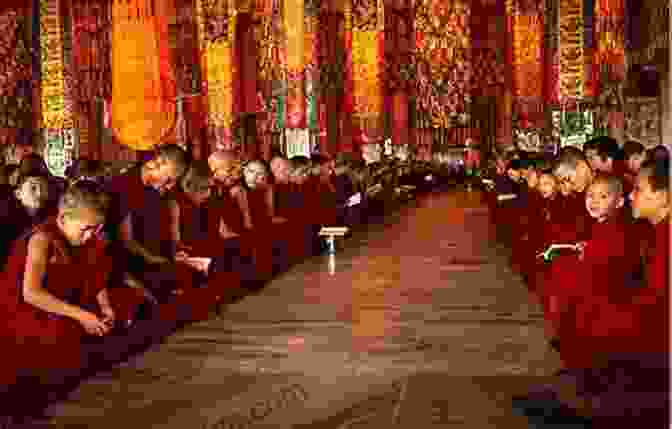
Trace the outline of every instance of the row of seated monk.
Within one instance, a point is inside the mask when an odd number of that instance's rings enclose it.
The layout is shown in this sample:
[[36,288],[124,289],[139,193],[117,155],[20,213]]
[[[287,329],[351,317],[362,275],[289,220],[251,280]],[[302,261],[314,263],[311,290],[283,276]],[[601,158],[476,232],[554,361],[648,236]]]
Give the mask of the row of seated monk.
[[270,174],[264,161],[243,162],[235,152],[217,151],[206,161],[191,160],[177,145],[160,146],[152,158],[116,175],[104,177],[97,162],[79,159],[64,179],[51,176],[43,160],[37,154],[26,153],[17,168],[21,173],[15,187],[5,182],[2,201],[2,244],[4,264],[0,300],[6,315],[0,326],[2,348],[9,351],[0,370],[0,383],[11,400],[3,401],[9,409],[0,410],[0,415],[26,416],[49,401],[68,387],[78,382],[87,372],[123,360],[126,356],[162,339],[184,323],[207,319],[214,308],[239,296],[245,288],[256,287],[299,261],[320,251],[319,230],[322,226],[365,224],[376,210],[389,210],[389,202],[426,185],[441,170],[403,160],[366,159],[364,165],[346,155],[339,155],[336,160],[275,157],[270,164]]
[[511,267],[525,278],[532,299],[542,304],[549,345],[559,352],[563,368],[549,384],[534,387],[526,397],[516,398],[515,407],[538,427],[572,422],[580,427],[612,427],[637,423],[653,428],[668,427],[669,399],[669,223],[671,206],[669,153],[663,145],[647,151],[638,142],[627,142],[621,149],[613,139],[602,137],[587,142],[582,151],[574,147],[563,147],[555,158],[538,162],[508,153],[497,156],[495,170],[487,181],[490,191],[489,198],[497,237],[511,249]]

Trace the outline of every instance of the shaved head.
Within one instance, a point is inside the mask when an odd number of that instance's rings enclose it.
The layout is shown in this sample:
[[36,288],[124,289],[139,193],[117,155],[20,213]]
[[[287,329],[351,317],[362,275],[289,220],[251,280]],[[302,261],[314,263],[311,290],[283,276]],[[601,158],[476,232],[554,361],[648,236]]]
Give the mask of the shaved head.
[[220,150],[214,152],[210,155],[208,159],[208,163],[211,167],[213,163],[219,163],[230,162],[239,160],[239,158],[235,152],[228,150]]
[[608,174],[598,174],[594,179],[591,186],[599,184],[602,184],[606,186],[610,194],[614,194],[618,196],[623,196],[623,184],[622,180],[618,177],[614,175]]

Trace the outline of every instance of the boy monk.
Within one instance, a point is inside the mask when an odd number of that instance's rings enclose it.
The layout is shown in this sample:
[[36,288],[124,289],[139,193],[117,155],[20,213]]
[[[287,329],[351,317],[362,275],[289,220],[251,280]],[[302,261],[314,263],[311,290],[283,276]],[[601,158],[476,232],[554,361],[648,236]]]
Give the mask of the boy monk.
[[589,412],[590,405],[585,399],[586,392],[592,388],[591,371],[595,362],[595,344],[585,339],[590,338],[590,327],[585,323],[599,311],[594,304],[603,299],[622,299],[625,291],[625,276],[636,269],[638,258],[627,236],[622,210],[624,201],[621,181],[614,176],[598,175],[587,189],[585,204],[586,210],[594,220],[589,241],[579,243],[577,254],[559,256],[554,260],[543,286],[544,290],[545,317],[552,335],[557,335],[561,342],[560,352],[565,368],[554,385],[544,386],[527,398],[527,403],[523,406],[528,414],[538,412],[542,409],[546,415],[552,415],[546,420],[559,419],[553,423],[559,423],[564,419],[571,419]]
[[70,188],[60,200],[57,216],[51,217],[17,240],[11,251],[6,270],[2,273],[2,301],[5,316],[1,333],[6,344],[12,352],[6,356],[8,364],[16,368],[18,375],[37,375],[42,379],[58,374],[66,374],[66,378],[76,377],[86,364],[81,358],[81,344],[84,336],[105,336],[111,331],[116,316],[107,293],[106,284],[111,265],[106,255],[102,241],[96,237],[103,224],[108,197],[84,184]]
[[49,189],[47,179],[42,176],[33,176],[29,175],[20,179],[19,185],[14,192],[4,196],[0,202],[1,206],[0,217],[0,247],[0,264],[4,264],[7,253],[15,239],[28,230],[45,220],[52,212],[47,206]]
[[628,425],[643,424],[649,427],[669,427],[669,312],[670,210],[671,204],[669,162],[651,160],[643,164],[630,197],[635,218],[647,221],[652,227],[651,234],[643,244],[646,281],[638,288],[630,289],[628,294],[621,299],[611,299],[606,295],[594,303],[596,315],[590,322],[591,342],[601,350],[602,356],[598,361],[602,364],[594,378],[602,389],[593,393],[592,410],[597,422],[611,428],[616,422]]
[[569,193],[563,200],[563,220],[550,226],[551,230],[549,236],[552,242],[547,244],[560,243],[574,243],[586,238],[591,221],[585,208],[585,192],[592,181],[594,173],[582,152],[574,147],[564,147],[556,160],[553,170],[561,190]]

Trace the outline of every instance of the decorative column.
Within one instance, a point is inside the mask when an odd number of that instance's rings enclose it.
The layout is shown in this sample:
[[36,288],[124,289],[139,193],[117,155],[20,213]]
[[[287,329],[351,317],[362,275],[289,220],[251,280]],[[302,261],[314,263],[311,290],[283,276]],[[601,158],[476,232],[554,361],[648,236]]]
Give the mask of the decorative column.
[[61,6],[61,0],[40,0],[40,42],[41,64],[41,129],[43,133],[45,159],[50,170],[53,174],[62,176],[67,168],[71,163],[76,150],[77,138],[77,131],[75,127],[73,111],[73,101],[71,97],[72,82],[68,83],[65,78],[66,68],[70,65],[65,63],[64,31],[62,18],[63,10]]
[[203,91],[206,95],[208,136],[212,138],[215,147],[209,149],[214,150],[218,147],[232,149],[234,144],[233,135],[234,108],[237,90],[236,86],[239,80],[236,66],[234,45],[236,24],[236,13],[233,0],[219,0],[215,2],[204,0],[196,0],[196,13],[198,29],[198,37],[201,56],[201,78]]

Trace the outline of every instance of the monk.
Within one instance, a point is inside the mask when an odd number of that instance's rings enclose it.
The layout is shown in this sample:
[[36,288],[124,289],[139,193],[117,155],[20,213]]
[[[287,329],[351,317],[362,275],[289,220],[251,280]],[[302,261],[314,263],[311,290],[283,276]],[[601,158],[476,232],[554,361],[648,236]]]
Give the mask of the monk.
[[564,346],[560,349],[562,358],[567,367],[590,367],[592,363],[591,347],[597,346],[589,334],[595,319],[600,317],[599,302],[622,301],[626,292],[626,279],[639,268],[639,248],[628,234],[623,211],[624,199],[621,179],[615,176],[598,175],[590,186],[586,196],[586,210],[595,221],[592,226],[589,240],[579,243],[579,252],[577,256],[564,256],[553,262],[553,279],[545,286],[550,297],[550,320],[554,320],[559,331],[559,336]]
[[[623,154],[625,169],[623,173],[624,183],[624,190],[627,196],[631,193],[642,164],[646,158],[646,152],[645,148],[641,143],[633,141],[627,141],[623,147]],[[627,206],[628,201],[626,201]]]
[[[247,201],[250,213],[244,218],[246,231],[253,237],[257,247],[261,246],[272,251],[272,273],[264,273],[274,275],[287,269],[289,265],[288,251],[289,241],[292,237],[282,228],[287,225],[289,219],[276,215],[274,188],[266,166],[262,161],[256,160],[247,163],[243,169],[243,187],[245,191],[242,195]],[[265,258],[259,258],[260,262]],[[269,268],[266,262],[266,269]]]
[[571,146],[562,149],[555,163],[553,170],[560,187],[561,193],[565,193],[561,209],[564,214],[562,222],[549,225],[552,229],[548,236],[551,241],[547,244],[560,243],[574,243],[585,239],[589,233],[590,219],[585,208],[585,192],[592,182],[594,174],[588,162],[582,152]]
[[207,317],[208,305],[213,303],[204,302],[199,297],[207,292],[194,290],[191,270],[183,264],[179,264],[174,260],[176,243],[173,236],[166,236],[162,228],[162,223],[167,222],[162,207],[166,204],[172,204],[173,208],[169,212],[175,213],[174,203],[161,197],[172,190],[186,170],[188,162],[186,153],[176,145],[165,145],[158,148],[152,159],[130,169],[125,175],[113,177],[108,185],[114,197],[112,207],[110,225],[114,227],[120,239],[120,245],[116,248],[117,261],[120,265],[116,272],[129,272],[143,289],[144,293],[154,301],[163,304],[157,310],[165,313],[165,317],[182,322],[199,319]]
[[23,157],[19,166],[20,177],[24,177],[28,175],[36,175],[45,177],[48,180],[49,194],[47,205],[53,209],[57,206],[60,197],[65,190],[67,183],[63,178],[53,176],[49,170],[45,161],[41,156],[35,153],[28,153]]
[[618,144],[614,139],[610,137],[603,136],[593,139],[589,145],[589,149],[584,149],[584,153],[591,167],[594,172],[613,173],[616,166],[616,162],[620,152]]
[[[240,234],[227,224],[223,211],[226,210],[217,199],[212,197],[210,169],[205,161],[193,161],[181,182],[182,192],[178,193],[178,204],[177,257],[179,261],[194,268],[197,282],[207,281],[208,287],[213,293],[213,299],[223,300],[236,294],[240,281],[255,282],[256,276],[252,260],[241,252]],[[212,260],[208,266],[202,266],[191,261],[191,257],[206,258]]]
[[47,207],[49,191],[47,179],[43,176],[33,176],[29,175],[22,178],[18,187],[10,194],[5,195],[0,202],[2,206],[0,218],[2,233],[0,254],[2,258],[0,262],[4,265],[7,253],[15,239],[35,226],[43,222],[49,215],[54,215],[53,210]]
[[[50,375],[66,374],[69,379],[77,376],[85,364],[81,358],[81,345],[85,336],[107,336],[113,328],[116,316],[107,293],[106,282],[112,268],[101,241],[95,238],[103,224],[107,201],[106,195],[83,185],[69,188],[59,203],[57,216],[50,218],[19,238],[13,247],[6,270],[2,273],[4,314],[13,316],[3,319],[2,332],[5,349],[14,351],[6,356],[5,364],[12,364],[19,374],[37,374],[42,380],[51,380]],[[42,392],[33,392],[36,396]]]
[[294,238],[288,242],[289,257],[291,262],[298,262],[312,252],[314,231],[312,226],[315,217],[320,214],[310,209],[310,201],[312,189],[308,185],[310,174],[309,163],[307,159],[302,162],[295,159],[290,160],[279,156],[272,159],[271,164],[271,170],[273,174],[273,189],[275,209],[278,215],[289,220],[285,226],[292,229]]
[[591,342],[599,346],[603,353],[600,359],[595,359],[601,364],[594,378],[602,389],[593,392],[592,411],[601,425],[612,427],[615,423],[644,424],[648,427],[669,427],[669,314],[670,212],[671,202],[669,168],[669,162],[650,160],[643,164],[630,197],[635,218],[645,220],[652,226],[651,235],[645,239],[643,260],[645,264],[646,280],[639,288],[630,289],[629,293],[621,299],[611,299],[607,296],[599,296],[594,305],[599,316],[591,321],[590,331],[592,335]]
[[543,277],[542,273],[546,268],[537,256],[541,252],[551,243],[551,238],[545,235],[546,226],[557,222],[557,218],[563,215],[558,205],[560,199],[557,181],[551,170],[544,170],[539,175],[537,190],[539,195],[536,200],[537,204],[534,209],[536,214],[528,225],[529,233],[528,231],[529,240],[528,245],[524,251],[521,262],[521,271],[531,291],[536,292],[538,284],[539,276]]

